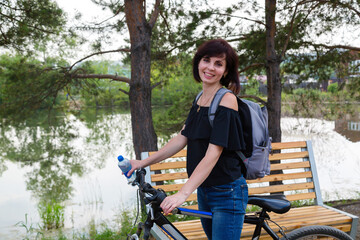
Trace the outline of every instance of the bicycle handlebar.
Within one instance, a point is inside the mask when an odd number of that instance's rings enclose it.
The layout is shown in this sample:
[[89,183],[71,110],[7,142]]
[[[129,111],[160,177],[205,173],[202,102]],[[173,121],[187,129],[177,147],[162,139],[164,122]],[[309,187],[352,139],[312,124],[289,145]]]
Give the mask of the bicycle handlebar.
[[167,196],[164,190],[160,189],[156,189],[152,187],[149,183],[145,182],[145,180],[146,170],[142,168],[136,171],[136,177],[132,184],[133,185],[138,185],[141,191],[150,195],[145,197],[144,200],[146,204],[150,203],[155,204],[159,206],[161,203]]

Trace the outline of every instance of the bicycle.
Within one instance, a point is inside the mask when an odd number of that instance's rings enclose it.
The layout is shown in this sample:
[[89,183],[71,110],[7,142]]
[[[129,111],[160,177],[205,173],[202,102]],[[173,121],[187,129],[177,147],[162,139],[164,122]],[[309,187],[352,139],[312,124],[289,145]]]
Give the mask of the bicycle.
[[[245,215],[244,223],[252,224],[256,226],[252,237],[253,240],[259,240],[263,228],[271,238],[276,240],[315,239],[323,239],[352,240],[352,238],[344,232],[333,227],[317,225],[304,227],[299,228],[287,233],[276,223],[270,219],[268,212],[272,211],[276,213],[281,214],[288,212],[291,207],[290,203],[283,194],[265,196],[261,195],[250,195],[247,203],[258,206],[262,209],[254,215]],[[140,192],[144,197],[144,201],[147,207],[147,218],[145,223],[139,223],[138,228],[136,233],[127,238],[131,240],[138,240],[143,230],[144,233],[142,238],[146,240],[149,239],[151,229],[154,223],[162,229],[170,239],[179,240],[186,240],[187,238],[162,214],[162,210],[160,207],[161,202],[167,197],[166,193],[161,189],[155,189],[150,184],[145,181],[146,169],[140,169],[136,171],[136,178],[131,184],[134,186],[138,186]],[[211,218],[212,214],[207,212],[178,207],[171,213],[207,218]],[[279,227],[280,231],[281,237],[268,225],[267,221],[270,221]]]

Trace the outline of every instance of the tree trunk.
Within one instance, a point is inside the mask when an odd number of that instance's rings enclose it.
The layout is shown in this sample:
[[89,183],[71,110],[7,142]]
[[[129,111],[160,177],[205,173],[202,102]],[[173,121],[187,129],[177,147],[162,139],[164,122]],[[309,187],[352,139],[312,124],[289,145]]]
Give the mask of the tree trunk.
[[131,76],[129,97],[131,112],[131,117],[133,141],[136,157],[136,159],[140,159],[140,153],[143,151],[153,151],[157,150],[157,137],[153,125],[151,107],[151,94],[150,71],[151,60],[150,55],[151,50],[150,41],[152,29],[146,20],[143,1],[133,0],[125,0],[125,8],[126,20],[128,27],[130,36],[131,48]]
[[[269,117],[268,121],[269,125],[269,134],[272,138],[274,142],[281,142],[281,130],[280,126],[281,110],[281,91],[280,68],[280,57],[276,54],[275,43],[276,24],[275,22],[276,4],[276,0],[265,0],[266,22],[266,67],[267,77],[268,99],[268,109]],[[270,185],[277,185],[282,184],[282,181],[275,181],[270,183]],[[276,170],[271,172],[271,174],[281,174],[283,170]],[[280,161],[275,161],[272,163],[280,163]]]
[[266,67],[267,77],[268,99],[268,104],[267,104],[269,115],[269,133],[273,140],[273,142],[281,142],[281,130],[280,126],[281,110],[281,87],[280,70],[281,56],[277,55],[275,47],[275,41],[276,25],[275,21],[276,5],[276,0],[265,0],[266,22]]

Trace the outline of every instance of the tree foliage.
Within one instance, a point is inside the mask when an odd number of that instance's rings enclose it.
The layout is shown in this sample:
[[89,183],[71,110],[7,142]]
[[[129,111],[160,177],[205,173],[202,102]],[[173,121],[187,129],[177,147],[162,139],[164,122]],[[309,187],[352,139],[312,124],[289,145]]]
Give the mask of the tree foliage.
[[[43,64],[37,60],[20,56],[13,57],[6,55],[2,55],[0,58],[0,65],[2,66],[0,72],[0,82],[1,86],[0,93],[0,98],[2,103],[0,107],[1,113],[2,115],[19,114],[24,111],[31,111],[35,109],[42,108],[49,106],[50,102],[55,101],[58,92],[66,86],[66,81],[64,81],[60,72],[52,71],[52,64]],[[46,68],[47,65],[51,68]]]
[[[74,94],[78,94],[80,89],[86,89],[89,91],[96,88],[94,82],[90,80],[85,81],[72,78],[68,75],[67,68],[61,67],[68,64],[64,60],[57,58],[48,58],[44,61],[40,61],[35,58],[29,56],[27,57],[19,55],[5,55],[0,55],[0,116],[4,117],[9,120],[14,120],[27,118],[37,114],[37,110],[46,109],[51,110],[55,104],[65,100],[66,96],[70,100]],[[81,67],[89,72],[93,71],[88,64],[83,64]]]
[[59,8],[55,2],[51,0],[34,0],[30,1],[26,0],[4,0],[0,2],[0,47],[11,49],[24,50],[37,45],[39,46],[51,37],[51,36],[60,34],[66,21],[63,11]]

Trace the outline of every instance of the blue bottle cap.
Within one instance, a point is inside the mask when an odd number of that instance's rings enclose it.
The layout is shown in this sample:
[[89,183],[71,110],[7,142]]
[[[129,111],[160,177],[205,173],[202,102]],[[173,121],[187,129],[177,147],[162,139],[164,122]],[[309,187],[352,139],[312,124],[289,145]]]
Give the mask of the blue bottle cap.
[[124,159],[122,155],[119,155],[118,157],[118,161],[123,161]]

